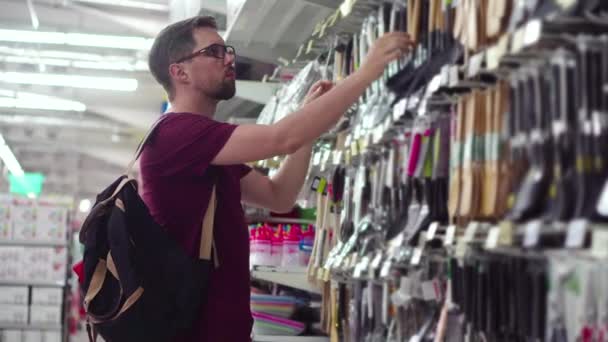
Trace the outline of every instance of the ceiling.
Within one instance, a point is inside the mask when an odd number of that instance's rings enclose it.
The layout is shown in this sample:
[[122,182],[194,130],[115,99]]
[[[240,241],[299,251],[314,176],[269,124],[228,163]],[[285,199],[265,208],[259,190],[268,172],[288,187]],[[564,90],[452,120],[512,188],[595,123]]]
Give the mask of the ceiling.
[[[237,47],[237,97],[220,105],[216,114],[220,120],[256,117],[266,101],[278,85],[260,82],[264,75],[273,73],[278,57],[293,58],[299,45],[312,33],[314,23],[332,13],[340,4],[336,0],[247,0],[143,0],[121,1],[135,3],[136,7],[119,6],[116,0],[0,0],[0,120],[0,133],[26,172],[43,172],[46,176],[44,192],[48,194],[60,193],[80,198],[90,198],[121,173],[131,157],[137,143],[151,123],[160,116],[165,98],[163,90],[149,75],[146,65],[147,52],[145,47],[137,48],[141,39],[143,45],[168,23],[201,13],[215,15],[228,43]],[[15,34],[6,30],[34,30],[37,21],[37,32],[58,32],[68,34],[66,41],[38,40]],[[71,33],[139,37],[138,43],[129,43],[120,47],[101,46],[108,40],[112,46],[118,39],[94,36],[75,39]],[[79,110],[54,110],[30,108],[16,108],[14,106],[39,107],[47,100],[40,95],[69,101],[68,106]],[[72,76],[63,86],[39,84],[41,75]],[[129,88],[136,81],[136,91],[124,91],[85,88],[96,87],[116,88],[126,77]],[[0,191],[7,191],[6,176],[0,179]],[[74,76],[99,77],[103,79],[73,79]]]

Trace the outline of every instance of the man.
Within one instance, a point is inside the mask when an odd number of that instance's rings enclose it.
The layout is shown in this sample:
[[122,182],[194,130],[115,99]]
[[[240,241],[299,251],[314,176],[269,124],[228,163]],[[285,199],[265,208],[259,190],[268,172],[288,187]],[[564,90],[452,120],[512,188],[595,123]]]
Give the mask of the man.
[[[196,257],[200,240],[200,227],[210,196],[212,186],[216,185],[217,205],[214,228],[214,244],[219,266],[211,274],[208,299],[201,309],[200,319],[185,336],[178,337],[176,341],[244,342],[250,340],[252,321],[250,310],[249,238],[240,201],[279,212],[290,211],[305,179],[313,141],[335,124],[346,110],[356,101],[369,85],[381,75],[387,64],[402,55],[412,44],[405,33],[390,33],[378,40],[360,69],[334,87],[326,81],[319,82],[312,87],[301,109],[272,125],[232,125],[212,120],[218,101],[231,99],[235,93],[235,51],[226,44],[216,30],[215,20],[209,17],[196,17],[167,26],[157,37],[150,52],[149,64],[152,74],[168,93],[173,108],[157,129],[141,158],[142,195],[154,218],[165,227],[191,257]],[[252,170],[243,163],[274,157],[278,155],[289,155],[278,172],[272,179]]]

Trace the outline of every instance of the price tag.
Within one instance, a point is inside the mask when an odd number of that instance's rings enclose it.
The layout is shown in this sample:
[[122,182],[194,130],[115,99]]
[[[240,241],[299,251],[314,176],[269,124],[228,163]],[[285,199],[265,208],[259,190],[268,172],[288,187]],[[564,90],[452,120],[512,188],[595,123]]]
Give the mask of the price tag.
[[419,247],[416,247],[413,252],[413,253],[412,257],[410,261],[411,265],[419,265],[420,263],[423,251],[423,248]]
[[533,142],[542,142],[543,140],[543,134],[541,130],[539,129],[533,129],[530,133],[530,140]]
[[427,236],[426,240],[429,241],[433,239],[434,239],[435,236],[439,226],[439,222],[433,222],[429,227],[428,231],[427,232]]
[[352,139],[351,134],[347,134],[345,139],[344,146],[347,147],[351,144]]
[[300,57],[304,50],[304,44],[301,44],[298,49],[297,52],[295,59],[298,59]]
[[373,269],[377,269],[381,266],[383,255],[383,253],[382,252],[378,252],[375,256],[370,265],[371,268]]
[[359,139],[358,144],[357,144],[359,148],[359,152],[363,153],[367,148],[369,139],[371,135],[369,134]]
[[384,133],[388,131],[391,127],[392,123],[391,117],[389,116],[387,116],[384,122],[384,126],[383,127]]
[[358,259],[358,255],[355,253],[354,253],[350,255],[348,263],[348,268],[354,268],[357,264]]
[[467,226],[463,239],[466,243],[467,242],[473,241],[476,235],[476,233],[481,223],[477,222],[472,222]]
[[525,228],[525,232],[523,244],[524,247],[535,247],[538,243],[540,235],[540,231],[542,226],[542,220],[533,220],[526,224]]
[[325,21],[321,27],[321,31],[319,33],[319,38],[323,38],[325,35],[325,31],[327,28],[328,23],[329,25],[329,21]]
[[568,9],[569,7],[574,5],[578,1],[574,0],[556,0],[556,3],[564,9]]
[[470,58],[467,70],[467,77],[471,78],[479,74],[483,62],[485,57],[485,51],[483,51],[475,55]]
[[361,278],[361,275],[363,270],[361,266],[361,264],[357,264],[354,269],[353,273],[353,277],[359,279],[357,278]]
[[352,275],[356,278],[360,278],[363,274],[364,271],[367,271],[368,267],[369,267],[370,259],[367,255],[361,259],[361,261],[355,267],[354,274]]
[[440,77],[440,85],[443,86],[447,86],[449,83],[449,70],[450,66],[449,65],[445,65],[441,68]]
[[324,163],[328,161],[331,155],[332,150],[326,149],[323,153],[322,162]]
[[567,129],[566,124],[564,120],[560,120],[558,121],[554,121],[552,125],[552,130],[554,135],[556,136],[560,136],[565,133]]
[[392,266],[392,262],[390,260],[386,260],[382,265],[381,271],[380,274],[381,277],[384,278],[388,277],[390,275],[390,271]]
[[454,225],[449,225],[446,230],[446,234],[444,242],[444,246],[449,246],[453,244],[454,242],[456,231],[456,226]]
[[342,4],[341,4],[339,8],[342,15],[342,17],[347,17],[352,11],[352,10],[355,0],[344,0]]
[[459,80],[459,78],[458,73],[459,75],[458,66],[456,65],[452,65],[449,70],[449,86],[452,87],[456,86],[458,84]]
[[460,259],[464,258],[465,255],[467,250],[467,242],[463,239],[462,239],[457,242],[456,247],[455,254],[456,258]]
[[331,20],[329,26],[332,27],[336,24],[336,22],[340,15],[340,9],[339,9],[334,12],[335,13],[331,16]]
[[522,27],[514,32],[511,41],[511,53],[517,53],[521,51],[524,46],[525,34],[526,34],[525,27]]
[[511,221],[502,221],[499,225],[500,230],[499,243],[501,245],[506,246],[510,246],[512,245],[513,235],[513,225]]
[[584,244],[585,240],[586,233],[588,229],[589,223],[586,219],[576,219],[571,221],[568,226],[565,247],[570,248],[582,248]]
[[351,150],[351,156],[355,156],[358,155],[358,141],[356,140],[352,143],[350,144]]
[[306,54],[309,54],[312,50],[314,42],[313,38],[312,40],[311,38],[308,42],[306,50]]
[[315,25],[312,35],[313,36],[315,36],[320,32],[323,22],[321,21],[319,22]]
[[404,98],[400,100],[393,106],[393,118],[396,122],[404,113],[406,108],[405,108],[407,104],[407,100]]
[[497,44],[489,49],[486,54],[486,68],[490,70],[496,69],[499,66],[500,60],[505,54],[508,48],[508,44],[509,40],[507,35],[504,35],[498,42]]
[[320,164],[321,160],[321,156],[322,156],[320,151],[318,151],[313,154],[313,164],[314,166],[318,166]]
[[500,235],[500,227],[498,226],[494,226],[489,230],[487,238],[484,247],[487,249],[492,249],[497,248]]
[[608,226],[595,226],[592,232],[592,239],[591,254],[598,258],[608,258]]
[[380,125],[378,126],[377,126],[373,129],[373,133],[372,140],[373,144],[376,144],[381,141],[382,138],[384,133],[384,127]]
[[534,44],[539,41],[542,33],[542,23],[540,19],[531,20],[526,24],[525,29],[524,42],[524,46],[529,46]]
[[341,163],[342,159],[342,155],[343,151],[341,150],[335,150],[337,151],[333,151],[333,163],[334,165],[338,165]]
[[428,85],[427,94],[429,94],[433,93],[439,89],[441,85],[441,75],[435,75],[431,80],[429,84]]
[[361,125],[360,126],[359,124],[355,126],[353,134],[353,141],[357,142],[356,141],[361,137],[362,132]]

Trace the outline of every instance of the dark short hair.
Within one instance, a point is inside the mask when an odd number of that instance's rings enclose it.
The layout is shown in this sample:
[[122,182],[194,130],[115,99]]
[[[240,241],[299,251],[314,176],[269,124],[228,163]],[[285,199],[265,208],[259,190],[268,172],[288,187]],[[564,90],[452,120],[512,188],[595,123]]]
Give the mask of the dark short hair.
[[150,71],[156,80],[161,84],[168,94],[170,99],[173,97],[171,80],[169,72],[169,66],[177,60],[190,54],[195,45],[193,31],[198,28],[210,28],[217,29],[217,25],[215,19],[209,16],[197,16],[192,18],[173,23],[162,30],[155,39],[150,51],[148,62]]

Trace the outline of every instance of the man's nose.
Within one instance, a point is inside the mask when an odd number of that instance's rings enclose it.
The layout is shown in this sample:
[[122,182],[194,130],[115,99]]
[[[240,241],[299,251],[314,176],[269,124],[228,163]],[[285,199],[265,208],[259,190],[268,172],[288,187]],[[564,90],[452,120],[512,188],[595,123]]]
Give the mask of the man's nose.
[[227,53],[225,55],[224,61],[225,65],[234,65],[236,59],[236,55],[235,54],[231,54]]

